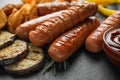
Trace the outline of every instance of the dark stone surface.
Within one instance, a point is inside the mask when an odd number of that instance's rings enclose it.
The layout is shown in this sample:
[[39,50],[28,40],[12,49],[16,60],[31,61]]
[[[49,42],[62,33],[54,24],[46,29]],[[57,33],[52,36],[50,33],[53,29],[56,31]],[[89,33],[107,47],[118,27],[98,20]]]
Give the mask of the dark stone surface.
[[[110,63],[110,62],[107,58],[107,57],[104,52],[99,52],[101,53],[95,54],[91,53],[86,50],[85,49],[83,45],[81,48],[77,50],[73,56],[75,56],[75,58],[73,59],[69,69],[66,71],[62,71],[64,72],[57,73],[57,76],[54,76],[52,73],[52,71],[48,72],[44,75],[42,75],[41,71],[38,71],[27,76],[21,76],[11,75],[6,72],[5,72],[3,68],[0,68],[0,80],[120,80],[120,69],[119,69]],[[0,0],[0,7],[2,7],[6,4],[11,3],[18,4],[16,3],[21,3],[21,1],[19,0]],[[98,16],[102,22],[105,19],[106,18],[98,13],[95,15]],[[115,5],[114,9],[116,7]],[[118,4],[117,7],[119,6]],[[118,7],[117,9],[119,9]]]

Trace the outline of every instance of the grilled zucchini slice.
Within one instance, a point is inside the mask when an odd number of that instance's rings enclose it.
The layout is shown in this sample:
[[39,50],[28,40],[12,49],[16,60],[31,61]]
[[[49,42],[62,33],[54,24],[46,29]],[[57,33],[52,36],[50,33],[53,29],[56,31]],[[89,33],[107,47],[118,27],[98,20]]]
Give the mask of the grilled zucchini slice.
[[38,47],[33,45],[34,44],[29,44],[29,52],[27,56],[23,59],[18,62],[15,63],[10,65],[5,66],[5,70],[11,73],[16,74],[20,74],[18,75],[23,74],[27,74],[32,73],[32,72],[42,68],[44,66],[45,60],[45,56],[41,48]]
[[6,65],[11,64],[20,60],[24,58],[28,53],[28,47],[27,42],[26,42],[22,40],[16,40],[12,43],[14,44],[11,44],[11,45],[0,50],[0,65]]
[[13,43],[16,37],[16,35],[11,33],[7,31],[0,31],[0,49],[1,49],[10,45]]

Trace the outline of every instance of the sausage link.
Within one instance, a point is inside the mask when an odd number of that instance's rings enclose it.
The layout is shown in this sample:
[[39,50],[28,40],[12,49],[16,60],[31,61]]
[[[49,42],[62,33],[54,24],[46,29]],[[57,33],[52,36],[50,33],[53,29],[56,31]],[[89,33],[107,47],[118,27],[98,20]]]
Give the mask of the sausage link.
[[37,26],[44,22],[45,21],[55,16],[56,16],[60,15],[62,11],[57,12],[53,13],[37,18],[29,21],[28,21],[18,26],[15,32],[18,37],[25,40],[28,40],[29,33],[30,31],[35,29],[36,27]]
[[70,7],[70,3],[68,2],[53,2],[49,3],[39,4],[37,5],[38,15],[41,16],[51,13],[65,9],[68,9],[66,8]]
[[[41,24],[42,25],[37,26],[35,30],[31,31],[29,34],[29,38],[32,43],[38,46],[42,46],[50,42],[54,39],[59,35],[68,29],[72,28],[71,27],[79,22],[82,22],[83,21],[90,16],[94,14],[97,10],[97,5],[94,3],[85,2],[81,2],[79,5],[75,6],[73,6],[65,10],[62,11],[60,15],[56,16],[53,19],[55,20],[53,21],[50,20],[52,19],[49,19]],[[58,20],[56,21],[55,21],[56,19]]]
[[[17,36],[21,38],[22,39],[28,39],[28,35],[30,31],[35,29],[35,27],[39,25],[46,20],[47,20],[52,17],[54,16],[58,16],[59,14],[60,13],[62,12],[58,12],[55,11],[61,11],[59,10],[67,9],[70,5],[70,3],[68,2],[51,2],[49,3],[39,4],[37,5],[38,15],[41,16],[42,16],[44,17],[37,18],[39,19],[34,19],[30,21],[24,23],[18,26],[18,29],[17,27],[16,32]],[[54,13],[52,12],[57,12],[56,13]],[[49,15],[47,15],[45,14],[49,14]],[[48,13],[52,13],[52,14],[51,14]],[[44,15],[46,16],[44,16],[42,15]]]
[[120,11],[117,12],[109,17],[104,21],[103,22],[100,26],[91,33],[86,40],[85,45],[86,49],[91,52],[96,53],[100,52],[102,49],[102,44],[103,38],[102,38],[105,31],[109,29],[110,28],[114,27],[118,27],[120,24]]
[[72,29],[63,34],[56,39],[50,46],[48,52],[51,58],[57,62],[61,62],[66,60],[67,59],[81,46],[84,42],[86,38],[89,34],[91,32],[100,25],[100,21],[95,17],[93,17],[86,20],[86,21],[80,24],[79,24]]
[[[37,7],[38,15],[41,16],[51,13],[65,9],[66,9],[71,6],[69,2],[48,2],[50,3],[38,4]],[[3,10],[6,14],[8,17],[12,12],[14,8],[15,8],[19,10],[24,4],[19,4],[15,5],[13,4],[9,4],[7,5],[2,8]],[[76,2],[76,4],[77,4],[77,3]],[[74,5],[75,5],[75,4],[74,3]]]

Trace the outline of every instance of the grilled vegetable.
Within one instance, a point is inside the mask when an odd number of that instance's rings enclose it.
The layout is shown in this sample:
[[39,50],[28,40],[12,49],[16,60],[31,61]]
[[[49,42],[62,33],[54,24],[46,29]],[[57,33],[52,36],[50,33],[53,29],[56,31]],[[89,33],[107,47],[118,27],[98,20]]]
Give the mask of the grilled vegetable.
[[27,42],[20,40],[15,40],[13,44],[0,50],[0,65],[6,65],[11,64],[20,60],[24,58],[28,53],[28,47]]
[[1,31],[0,34],[0,49],[1,49],[10,45],[13,43],[16,37],[16,35],[11,33],[7,31]]
[[5,68],[8,72],[16,74],[27,74],[39,69],[43,67],[45,60],[44,58],[46,57],[44,55],[42,49],[40,49],[40,48],[35,46],[31,44],[29,46],[29,54],[26,56],[27,57],[18,62],[7,66],[5,66]]
[[94,2],[98,4],[111,4],[116,3],[120,3],[120,0],[87,0],[85,1]]
[[101,5],[99,5],[98,8],[99,12],[106,16],[109,16],[115,13],[117,11],[115,10],[105,8]]

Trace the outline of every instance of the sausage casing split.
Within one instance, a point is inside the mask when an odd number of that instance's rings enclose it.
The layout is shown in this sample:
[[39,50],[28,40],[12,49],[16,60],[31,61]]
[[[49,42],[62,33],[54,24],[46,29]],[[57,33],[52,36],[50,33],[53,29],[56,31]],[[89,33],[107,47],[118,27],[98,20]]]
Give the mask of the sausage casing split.
[[51,58],[57,62],[65,61],[67,59],[83,44],[86,38],[89,34],[91,32],[100,25],[100,21],[95,17],[93,17],[88,19],[84,22],[79,24],[73,28],[74,29],[69,30],[65,33],[60,36],[54,41],[53,42],[50,46],[48,50],[48,52]]
[[118,27],[120,24],[120,11],[117,12],[109,17],[104,21],[103,22],[100,26],[91,33],[86,40],[85,45],[86,49],[91,52],[96,53],[100,52],[102,50],[102,46],[103,36],[104,32],[110,28],[114,27]]
[[87,18],[92,15],[94,15],[97,10],[97,5],[94,3],[84,2],[80,2],[82,3],[77,4],[79,5],[73,6],[67,9],[62,11],[61,14],[50,19],[49,19],[41,24],[42,25],[37,26],[35,30],[34,30],[29,33],[29,38],[32,43],[38,46],[42,46],[48,43],[49,43],[59,35],[65,31],[71,28],[71,27],[79,22],[81,22],[85,20]]

